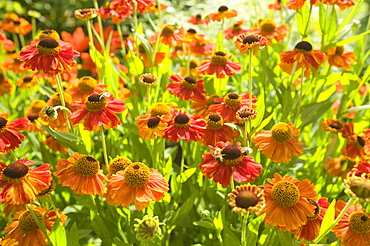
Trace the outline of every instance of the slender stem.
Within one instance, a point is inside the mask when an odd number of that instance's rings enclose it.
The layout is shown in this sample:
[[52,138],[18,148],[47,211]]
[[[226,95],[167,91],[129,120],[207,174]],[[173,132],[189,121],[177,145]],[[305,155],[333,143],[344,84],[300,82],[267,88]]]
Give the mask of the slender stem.
[[301,81],[299,89],[299,95],[297,109],[296,117],[294,121],[296,123],[300,113],[301,109],[302,100],[303,86],[304,73],[304,69],[302,67]]
[[327,150],[324,157],[323,164],[324,166],[327,161],[328,161],[329,157],[331,154],[335,144],[338,137],[337,133],[331,132],[329,138],[330,136],[330,142],[328,146]]
[[36,18],[34,17],[33,16],[31,20],[32,24],[32,38],[35,38],[36,36]]
[[306,26],[302,35],[302,39],[306,38],[308,36],[306,35],[310,22],[310,21],[312,10],[313,5],[310,5],[308,20],[307,21]]
[[10,150],[9,152],[15,160],[16,162],[18,159],[13,150]]
[[248,88],[249,93],[249,108],[253,109],[252,108],[252,82],[253,84],[252,77],[252,58],[253,54],[252,49],[249,49],[249,82],[248,80],[249,84],[249,90]]
[[[101,17],[98,14],[97,20],[98,18],[98,22],[100,35],[102,42],[102,49],[104,53],[105,51],[104,35],[103,29],[103,26]],[[99,8],[97,0],[93,0],[94,7],[98,10]]]
[[[58,89],[61,101],[62,106],[65,107],[66,107],[65,101],[63,93],[62,79],[60,74],[56,74],[55,77],[57,84]],[[66,121],[69,132],[73,133],[73,128],[71,126],[68,118],[67,113],[64,109],[63,111],[62,109],[64,117]]]
[[343,216],[344,214],[350,206],[354,201],[354,199],[350,198],[347,203],[346,205],[342,210],[331,226],[325,230],[325,232],[319,236],[319,237],[314,240],[314,244],[316,244],[320,242],[332,229],[339,221]]
[[55,212],[56,216],[60,219],[60,215],[59,214],[56,206],[55,205],[55,204],[52,199],[50,195],[47,196],[47,201],[50,203],[53,208],[53,209]]
[[161,17],[161,5],[160,0],[157,0],[158,15],[158,20],[160,24],[162,22]]
[[26,46],[26,44],[24,36],[25,35],[19,34],[19,36],[21,43],[22,47]]
[[248,210],[247,214],[243,214],[242,227],[242,231],[241,240],[242,246],[246,246],[247,244],[246,236],[247,230],[248,219],[249,215],[249,211]]
[[12,34],[13,38],[13,41],[15,44],[16,51],[19,52],[20,49],[19,44],[18,35],[17,37],[16,33],[13,32]]
[[293,65],[293,67],[291,73],[291,77],[292,75],[290,83],[288,86],[291,86],[293,84],[294,76],[295,71],[296,72],[298,64],[298,61],[295,61]]
[[[133,1],[133,12],[134,28],[134,33],[137,32],[138,27],[137,12],[137,2],[135,1]],[[135,41],[136,55],[138,58],[139,56],[139,50],[138,39],[136,36],[134,40]],[[157,34],[160,36],[161,33]]]
[[104,159],[107,169],[108,171],[109,169],[109,162],[107,152],[106,142],[105,140],[104,129],[102,125],[100,128],[100,135],[102,143],[103,151]]
[[38,227],[40,228],[44,235],[46,237],[49,244],[47,245],[52,246],[53,246],[53,244],[50,239],[48,235],[46,230],[45,223],[41,223],[41,222],[31,207],[30,204],[26,204],[26,206],[31,214],[31,215],[33,218]]

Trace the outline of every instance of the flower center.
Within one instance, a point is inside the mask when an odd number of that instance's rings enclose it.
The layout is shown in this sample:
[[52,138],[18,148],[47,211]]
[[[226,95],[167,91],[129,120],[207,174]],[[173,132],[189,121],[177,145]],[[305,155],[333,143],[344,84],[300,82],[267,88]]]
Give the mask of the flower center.
[[343,128],[342,124],[338,121],[334,121],[330,124],[329,125],[330,127],[335,129],[338,130],[342,129]]
[[2,130],[5,129],[6,126],[8,122],[5,118],[1,117],[0,118],[0,133],[2,133]]
[[157,77],[149,73],[148,73],[141,75],[139,79],[139,82],[147,86],[152,86],[156,85],[159,81]]
[[101,94],[93,94],[89,96],[85,102],[85,107],[86,105],[87,110],[92,111],[100,111],[106,108],[108,102],[106,98],[102,96],[102,92]]
[[185,114],[181,114],[181,113],[176,116],[175,115],[174,122],[175,126],[179,128],[186,128],[190,123],[190,118]]
[[202,18],[201,14],[197,14],[195,18],[196,18],[196,21],[200,21]]
[[218,114],[211,114],[206,117],[206,121],[208,125],[207,124],[207,129],[216,130],[222,128],[224,121],[223,123],[223,118]]
[[308,197],[307,201],[311,204],[315,206],[314,213],[315,214],[311,217],[307,217],[308,220],[313,220],[317,219],[319,215],[320,209],[319,205],[312,199],[309,199]]
[[97,174],[99,170],[99,164],[98,160],[93,157],[89,156],[82,156],[76,160],[75,167],[76,170],[80,175],[85,176],[93,176]]
[[336,49],[335,54],[338,55],[342,55],[344,52],[344,46],[340,46],[336,47]]
[[299,49],[301,50],[308,51],[308,52],[312,50],[313,48],[311,44],[309,42],[305,41],[302,41],[298,43],[295,47],[295,49]]
[[182,87],[186,88],[187,89],[194,90],[196,87],[196,81],[193,77],[189,76],[187,77],[185,77],[181,82]]
[[28,167],[28,166],[22,163],[16,162],[9,165],[4,169],[3,173],[2,180],[9,183],[17,183],[21,181],[28,173],[29,168]]
[[228,93],[224,98],[224,102],[226,106],[234,109],[240,106],[242,102],[242,98],[236,93]]
[[32,122],[35,122],[36,119],[38,119],[38,114],[32,114],[28,116],[27,115],[28,120]]
[[300,196],[300,193],[298,188],[294,183],[287,181],[279,181],[274,184],[272,188],[271,195],[272,199],[279,205],[285,207],[291,207],[295,205],[298,201]]
[[33,77],[31,76],[27,76],[23,78],[23,82],[26,83],[28,83],[32,81]]
[[218,12],[222,12],[220,13],[225,12],[228,10],[228,7],[224,5],[223,5],[219,7]]
[[124,178],[127,184],[132,187],[142,187],[146,185],[150,177],[150,168],[145,165],[145,164],[139,162],[135,162],[131,164],[125,169],[124,176]]
[[241,30],[241,25],[239,24],[234,24],[232,30],[233,32],[237,32]]
[[43,53],[47,55],[54,55],[58,53],[60,49],[59,43],[53,38],[49,37],[48,37],[40,40],[40,41],[36,46],[37,51],[41,53]]
[[190,69],[196,69],[194,68],[198,67],[199,63],[197,60],[192,59],[191,61],[190,59],[190,64],[189,65]]
[[83,93],[92,93],[95,89],[97,85],[97,81],[93,78],[89,76],[85,76],[81,78],[80,79],[77,86],[78,86],[78,89]]
[[[51,103],[53,107],[62,105],[61,99],[60,97],[60,93],[58,92],[54,94],[51,99]],[[72,98],[71,95],[65,92],[63,92],[64,102],[65,100],[65,106],[68,107],[69,107],[72,102]]]
[[215,104],[220,104],[220,102],[216,102],[213,100],[220,98],[220,96],[216,95],[212,95],[210,96],[209,96],[206,102],[206,105],[209,106]]
[[277,141],[281,143],[285,143],[289,141],[292,136],[292,131],[288,124],[284,123],[280,122],[282,123],[278,123],[272,127],[271,132],[272,130],[272,137]]
[[[27,210],[22,213],[19,218],[19,224],[18,226],[22,231],[27,232],[31,232],[36,230],[39,228],[31,213]],[[41,223],[42,220],[42,215],[40,211],[34,210],[33,211],[37,218]]]
[[274,21],[271,19],[265,19],[260,22],[260,27],[262,31],[267,33],[271,33],[275,31],[276,25],[275,21]]
[[351,177],[347,179],[348,188],[352,191],[357,198],[367,200],[370,198],[370,180],[365,179],[360,177]]
[[357,137],[356,145],[360,145],[358,147],[358,149],[360,149],[364,147],[366,143],[364,138],[360,136],[357,136]]
[[174,33],[173,26],[171,25],[167,25],[162,31],[162,35],[166,36],[170,36],[171,35]]
[[191,28],[187,30],[187,33],[190,34],[196,34],[197,33],[195,29]]
[[226,56],[227,55],[223,52],[220,51],[216,52],[212,55],[211,60],[212,64],[217,65],[225,65],[227,63],[228,59]]
[[166,115],[171,113],[171,111],[168,105],[163,103],[158,103],[154,105],[151,109],[151,115],[153,116],[157,116]]
[[247,36],[243,39],[243,44],[248,44],[246,43],[251,44],[257,42],[261,41],[260,40],[256,35],[252,34],[251,34]]
[[257,116],[257,112],[253,109],[247,108],[241,108],[243,109],[239,109],[236,113],[236,118],[241,121],[248,121],[256,117]]
[[221,153],[223,156],[223,163],[226,165],[230,165],[232,166],[241,162],[244,156],[242,154],[239,148],[235,146],[229,145],[222,150]]
[[241,207],[242,208],[247,209],[254,206],[258,203],[259,200],[255,193],[251,191],[245,190],[241,190],[237,195],[235,199],[236,205],[237,207]]
[[355,211],[357,212],[353,212],[349,217],[349,227],[356,232],[361,234],[368,233],[370,232],[370,217],[365,213],[361,211]]
[[158,126],[159,122],[160,122],[160,118],[157,116],[154,116],[150,117],[147,123],[147,126],[150,128],[156,128],[154,127]]
[[112,174],[116,174],[118,171],[125,170],[132,162],[129,158],[121,156],[118,156],[112,160],[109,166],[109,173]]

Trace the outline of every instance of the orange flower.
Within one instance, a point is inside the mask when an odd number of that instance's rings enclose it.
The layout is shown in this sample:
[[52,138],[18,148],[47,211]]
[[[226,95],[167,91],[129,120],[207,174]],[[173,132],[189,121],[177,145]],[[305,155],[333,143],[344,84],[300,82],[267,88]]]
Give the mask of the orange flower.
[[184,28],[175,29],[174,25],[169,24],[165,24],[165,25],[160,34],[157,32],[151,37],[149,41],[151,44],[155,44],[157,41],[159,35],[159,40],[160,42],[169,46],[172,46],[173,43],[179,42],[183,40],[184,36]]
[[206,39],[201,35],[199,35],[194,41],[189,44],[190,48],[190,52],[197,57],[202,57],[211,55],[213,52],[213,47],[215,46],[210,40]]
[[5,13],[3,17],[3,22],[0,22],[0,27],[1,27],[6,31],[11,33],[15,33],[19,34],[24,35],[28,34],[32,29],[32,25],[26,20],[23,18],[18,17],[16,14],[12,13]]
[[23,134],[19,133],[19,131],[24,130],[28,127],[32,126],[31,125],[28,119],[24,117],[16,119],[15,120],[10,122],[4,118],[0,116],[0,153],[3,152],[7,152],[14,149],[18,148],[21,143],[25,138]]
[[215,21],[221,21],[223,19],[227,18],[231,18],[237,16],[237,11],[235,10],[229,10],[229,8],[227,6],[223,5],[219,7],[218,12],[209,14],[207,17],[212,20]]
[[7,71],[11,71],[15,73],[24,73],[28,71],[28,69],[24,68],[24,62],[21,62],[19,59],[18,61],[19,53],[13,53],[11,54],[6,55],[5,61],[2,63],[2,67]]
[[53,174],[60,179],[57,181],[64,186],[70,187],[76,194],[102,195],[105,189],[105,183],[107,179],[100,168],[99,161],[92,156],[80,154],[76,152],[67,159],[59,159],[56,167],[57,171]]
[[163,137],[165,133],[165,129],[167,128],[167,122],[162,118],[164,117],[153,116],[149,113],[146,114],[141,116],[136,117],[135,120],[137,121],[136,125],[138,126],[139,130],[139,135],[145,140],[151,139],[155,137]]
[[132,162],[129,158],[121,156],[116,156],[115,158],[110,161],[109,168],[109,173],[107,177],[109,179],[115,174],[119,171],[124,170],[131,164],[132,164]]
[[277,26],[275,21],[271,19],[263,19],[259,24],[258,34],[266,38],[271,42],[274,40],[277,42],[280,42],[284,40],[288,34],[290,29],[288,25],[286,24],[282,24],[284,25]]
[[68,90],[68,93],[72,96],[72,100],[75,101],[82,100],[83,102],[86,98],[86,97],[95,92],[96,93],[101,93],[105,92],[105,88],[108,86],[105,84],[97,84],[96,80],[90,76],[84,76],[79,79],[77,86],[75,86]]
[[165,130],[165,134],[164,138],[170,141],[178,142],[181,138],[187,141],[187,142],[192,141],[197,141],[201,139],[203,135],[203,132],[206,126],[206,122],[199,116],[193,116],[187,113],[186,110],[178,110],[174,109],[169,118],[168,126]]
[[289,0],[286,4],[287,8],[289,9],[300,10],[303,6],[305,4],[306,0]]
[[6,238],[0,238],[0,245],[5,246],[17,246],[19,245],[17,241],[14,239],[8,238],[4,239]]
[[81,9],[75,10],[74,14],[76,18],[81,19],[79,20],[87,21],[96,17],[97,17],[97,13],[96,9],[92,8],[88,8],[90,9]]
[[362,160],[368,160],[370,156],[370,140],[366,135],[362,134],[361,135],[354,133],[354,123],[353,122],[344,124],[342,132],[342,137],[346,138],[348,140],[345,147],[346,151],[345,152],[349,159],[354,160],[355,160],[357,156]]
[[300,181],[298,179],[287,176],[283,178],[280,174],[276,173],[272,179],[268,178],[267,181],[271,184],[262,185],[264,188],[266,202],[266,206],[258,215],[266,214],[266,216],[263,220],[266,225],[274,225],[279,230],[294,231],[306,224],[308,220],[307,217],[312,217],[316,214],[314,212],[316,207],[314,205],[307,201],[307,199],[315,199],[317,194],[311,181],[307,179]]
[[37,76],[33,75],[23,75],[18,81],[17,79],[16,85],[24,89],[28,89],[33,87],[39,82]]
[[[249,107],[249,93],[238,94],[236,93],[228,93],[225,97],[216,99],[214,101],[220,103],[218,104],[214,104],[209,106],[209,111],[213,113],[219,113],[227,123],[232,123],[239,122],[236,117],[236,112],[240,109],[245,107]],[[257,99],[253,94],[252,96],[252,107],[255,108],[257,100]]]
[[215,147],[209,146],[212,150],[211,152],[202,155],[203,159],[203,162],[199,164],[202,173],[209,179],[213,178],[213,182],[220,183],[224,187],[229,187],[232,177],[236,182],[241,183],[241,182],[248,183],[254,181],[262,172],[262,165],[252,160],[253,158],[246,156],[242,147],[241,146],[240,142],[237,142],[235,146],[228,142],[218,142]]
[[[343,246],[350,246],[354,245],[359,246],[369,246],[370,238],[370,215],[366,213],[366,211],[361,204],[351,204],[338,223],[332,230],[337,237],[341,240]],[[336,204],[336,212],[339,214],[346,205],[346,201],[338,200]]]
[[247,53],[249,50],[250,49],[257,46],[263,46],[267,45],[268,41],[266,38],[258,34],[254,34],[242,33],[243,34],[239,34],[238,38],[234,41],[234,44],[238,50],[242,53]]
[[229,200],[228,201],[229,205],[233,207],[232,211],[246,214],[250,211],[254,212],[262,210],[265,206],[265,202],[264,191],[256,186],[254,185],[240,185],[235,188],[232,192],[227,195],[231,199]]
[[293,51],[285,51],[280,53],[280,58],[281,62],[279,65],[283,71],[289,74],[292,74],[293,67],[295,62],[297,62],[297,66],[295,71],[298,71],[300,68],[305,69],[305,76],[308,77],[311,71],[310,68],[311,64],[315,69],[318,69],[319,65],[325,61],[326,55],[319,50],[313,50],[312,46],[309,42],[305,41],[300,41],[295,47]]
[[253,140],[253,144],[258,148],[262,150],[262,154],[266,155],[269,158],[274,162],[281,163],[285,163],[290,161],[292,156],[300,156],[304,149],[301,142],[293,136],[298,136],[300,132],[298,130],[292,123],[287,124],[282,122],[279,123],[275,124],[271,130],[264,130],[261,132],[256,134]]
[[185,78],[176,74],[169,76],[169,79],[176,83],[168,83],[166,87],[171,94],[175,95],[181,99],[185,101],[194,100],[201,100],[205,99],[204,93],[205,94],[207,94],[205,90],[204,89],[204,81],[202,80],[197,80],[190,76],[185,77]]
[[0,96],[2,96],[4,94],[10,94],[14,92],[15,88],[14,84],[7,78],[5,78],[1,70],[0,71]]
[[68,149],[58,142],[54,137],[50,136],[49,136],[42,142],[53,152],[68,153]]
[[126,108],[125,104],[122,100],[116,99],[111,95],[107,96],[103,93],[99,94],[95,93],[85,99],[85,103],[77,103],[72,106],[80,107],[82,108],[72,113],[69,117],[71,120],[73,125],[79,124],[84,119],[84,129],[90,131],[98,131],[102,125],[107,129],[111,128],[115,128],[122,123],[120,121],[116,114],[123,112]]
[[[4,230],[7,238],[12,238],[18,241],[19,245],[26,246],[45,246],[49,244],[47,239],[41,229],[37,224],[29,210],[24,210],[16,213],[12,221],[8,223]],[[67,218],[67,216],[58,211],[58,216],[54,210],[49,210],[46,208],[42,208],[31,204],[31,208],[38,219],[40,223],[44,224],[47,234],[50,235],[52,229],[56,219],[58,218],[60,223],[64,224]]]
[[351,6],[355,5],[353,1],[354,0],[336,0],[336,3],[335,4],[339,6],[340,10],[344,10],[351,7]]
[[322,221],[325,215],[326,211],[330,204],[330,203],[326,201],[329,200],[325,197],[318,199],[307,199],[308,202],[315,206],[314,211],[314,216],[310,217],[307,217],[308,220],[306,224],[300,227],[300,228],[292,232],[294,233],[296,238],[301,241],[309,241],[309,242],[313,241],[318,237]]
[[143,45],[141,43],[139,46],[139,55],[143,62],[145,67],[150,68],[150,67],[154,67],[161,63],[163,63],[162,62],[166,56],[166,53],[162,52],[156,52],[153,50],[152,50],[154,57],[154,62],[150,60]]
[[230,61],[232,55],[228,56],[225,52],[219,51],[213,54],[211,58],[206,61],[203,61],[196,69],[206,74],[211,75],[216,74],[217,79],[218,78],[224,78],[226,74],[227,75],[229,76],[233,75],[241,70],[241,68],[240,64]]
[[357,177],[363,176],[370,180],[370,163],[367,161],[359,161],[353,168],[350,172],[349,171],[350,175],[352,175],[359,176]]
[[344,46],[338,46],[338,47],[327,49],[326,54],[328,57],[328,61],[330,65],[331,66],[335,66],[339,68],[344,68],[342,69],[348,70],[351,68],[350,65],[355,65],[358,63],[355,61],[356,57],[355,53],[353,52],[344,53]]
[[197,115],[205,117],[210,113],[209,108],[212,104],[218,104],[222,102],[217,102],[214,100],[220,98],[220,96],[216,95],[212,95],[210,96],[206,96],[206,98],[202,100],[194,100],[192,103],[191,108],[195,109],[193,113],[195,115]]
[[205,25],[209,24],[210,21],[205,19],[202,19],[202,18],[201,14],[197,14],[197,15],[190,16],[190,19],[186,21],[189,23],[196,25],[207,24]]
[[84,35],[86,34],[84,32],[82,28],[83,27],[77,27],[72,34],[68,33],[69,32],[63,31],[61,32],[61,36],[63,40],[64,41],[71,44],[74,49],[80,52],[82,52],[88,50],[89,46],[89,37]]
[[[345,179],[346,176],[349,171],[351,171],[351,170],[355,164],[355,162],[351,161],[342,153],[342,155],[338,158],[333,158],[328,160],[325,164],[325,168],[329,175],[330,175],[333,177],[337,177],[341,176],[342,179]],[[345,165],[346,167],[346,169],[342,171],[342,170]],[[347,165],[345,164],[348,163]]]
[[41,192],[50,186],[52,178],[49,164],[45,163],[34,169],[29,168],[36,162],[29,160],[25,159],[20,159],[10,165],[0,162],[0,187],[4,187],[0,192],[0,202],[2,203],[6,202],[14,205],[19,204],[27,204],[31,202],[36,200],[36,196]]
[[111,177],[107,186],[108,189],[106,194],[107,202],[112,205],[115,204],[120,206],[127,207],[134,203],[137,210],[141,210],[148,206],[150,201],[158,201],[164,196],[164,192],[167,192],[169,188],[168,184],[163,176],[156,170],[149,168],[144,164],[139,162],[135,162],[126,167],[125,171],[119,171]]
[[40,132],[41,128],[39,124],[38,125],[36,121],[37,119],[39,123],[43,125],[44,125],[48,124],[40,119],[39,118],[39,114],[41,110],[47,106],[46,102],[42,100],[34,100],[27,109],[27,111],[26,115],[32,126],[26,129],[27,132]]
[[215,146],[217,142],[221,141],[225,142],[230,141],[228,142],[232,142],[241,134],[237,130],[225,124],[224,123],[223,117],[219,114],[209,114],[205,119],[207,123],[207,127],[204,131],[204,133],[203,138],[199,140],[200,143],[207,146],[210,145]]
[[341,132],[343,128],[343,124],[337,119],[336,119],[329,118],[322,122],[321,121],[322,129],[325,131],[337,132]]
[[268,4],[268,9],[273,10],[281,11],[282,9],[282,7],[281,0],[278,0],[272,4]]
[[233,25],[225,29],[224,34],[225,34],[225,38],[228,40],[232,39],[240,34],[244,33],[248,31],[247,29],[242,29],[243,21],[238,21]]
[[77,57],[81,54],[77,51],[73,50],[71,45],[60,40],[56,40],[50,37],[41,39],[36,45],[31,45],[24,47],[18,59],[25,62],[24,67],[33,70],[42,70],[46,75],[51,76],[69,71],[76,65],[76,61],[72,57]]

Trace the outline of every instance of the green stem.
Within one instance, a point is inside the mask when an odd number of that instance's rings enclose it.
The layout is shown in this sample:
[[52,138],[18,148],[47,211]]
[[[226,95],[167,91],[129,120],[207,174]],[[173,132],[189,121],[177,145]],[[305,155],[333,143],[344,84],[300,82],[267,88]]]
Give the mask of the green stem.
[[25,47],[26,45],[25,39],[24,36],[25,35],[19,34],[19,36],[21,43],[22,47]]
[[[56,74],[55,77],[57,84],[58,89],[61,101],[62,106],[65,107],[66,107],[65,101],[63,93],[62,79],[60,74]],[[69,132],[73,133],[73,129],[70,124],[67,114],[65,110],[63,110],[63,114],[65,118]]]
[[304,70],[302,67],[301,81],[299,89],[299,94],[297,110],[296,116],[294,122],[295,123],[296,123],[298,118],[299,118],[299,113],[300,115],[302,101],[303,87],[304,71]]
[[35,38],[36,36],[36,18],[34,17],[33,16],[31,20],[32,26],[32,38]]
[[16,51],[19,52],[20,50],[18,37],[15,32],[12,33],[13,39],[13,41],[15,44]]
[[[134,33],[136,33],[138,28],[137,11],[137,2],[135,1],[133,1],[133,12],[134,28]],[[134,40],[135,41],[136,55],[138,58],[139,56],[139,50],[138,39],[136,36]],[[162,33],[157,34],[159,35]]]
[[249,73],[248,71],[249,75],[249,79],[248,83],[249,87],[248,92],[249,90],[249,108],[253,109],[252,108],[252,82],[253,84],[252,77],[252,58],[253,54],[252,49],[249,49]]
[[[101,17],[98,14],[97,20],[98,18],[98,22],[100,35],[102,42],[102,49],[104,53],[105,51],[104,35],[103,29],[103,26]],[[93,0],[94,7],[98,10],[99,8],[97,0]]]
[[[31,215],[33,218],[38,227],[40,228],[47,239],[47,240],[49,244],[47,245],[52,246],[53,246],[53,244],[50,239],[47,233],[45,225],[45,221],[44,223],[41,223],[39,219],[36,215],[32,208],[31,208],[30,204],[26,204],[26,206],[31,214]],[[46,218],[43,218],[43,222],[44,220]]]
[[102,125],[100,128],[100,135],[102,143],[103,152],[105,164],[106,164],[107,170],[109,170],[109,162],[107,152],[106,142],[105,140],[104,129]]
[[157,0],[158,15],[158,19],[159,23],[162,23],[161,16],[161,5],[160,0]]
[[325,230],[325,232],[319,236],[319,237],[314,240],[314,244],[316,244],[320,242],[332,229],[339,221],[343,216],[347,210],[354,201],[354,199],[350,198],[347,203],[346,205],[342,210],[331,226]]
[[15,160],[16,162],[18,159],[13,150],[10,150],[9,152]]
[[247,244],[247,237],[246,239],[247,227],[249,214],[249,210],[247,213],[248,214],[243,214],[242,226],[242,230],[241,241],[242,246],[246,246]]
[[302,35],[302,39],[306,38],[307,37],[307,33],[306,35],[309,26],[310,24],[310,22],[312,10],[313,5],[310,5],[308,20],[307,21],[306,26]]
[[295,71],[296,72],[298,64],[298,61],[295,61],[293,65],[293,67],[291,73],[291,77],[292,75],[290,83],[288,86],[291,86],[293,84],[294,76]]

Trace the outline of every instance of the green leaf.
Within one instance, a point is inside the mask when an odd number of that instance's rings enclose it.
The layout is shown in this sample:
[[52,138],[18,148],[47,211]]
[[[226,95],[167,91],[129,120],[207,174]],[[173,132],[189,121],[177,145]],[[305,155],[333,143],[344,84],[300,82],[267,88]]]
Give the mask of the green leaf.
[[318,238],[319,237],[324,234],[326,230],[332,226],[335,219],[335,208],[336,200],[334,199],[331,203],[326,212],[321,225]]
[[70,246],[79,246],[79,238],[78,229],[75,221],[72,226],[70,230],[68,231],[67,236],[67,245]]
[[188,169],[183,172],[178,176],[175,178],[177,178],[177,182],[183,183],[185,182],[196,172],[197,168],[193,167],[195,168],[192,168]]
[[197,197],[199,192],[197,191],[195,191],[192,196],[187,199],[174,213],[173,216],[171,216],[170,220],[166,224],[171,227],[171,226],[175,227],[179,225],[180,225],[181,220],[182,220],[189,214],[192,209],[194,205],[194,201],[196,197]]
[[142,60],[138,57],[130,50],[129,51],[128,59],[127,59],[129,71],[131,74],[135,74],[138,75],[142,74],[144,70],[144,66]]
[[126,243],[122,241],[116,237],[115,236],[114,241],[115,245],[118,246],[132,246],[132,244]]
[[292,235],[290,232],[286,231],[284,231],[278,230],[277,233],[279,237],[279,242],[280,240],[281,245],[288,246],[293,246]]
[[65,147],[66,147],[74,151],[75,151],[79,152],[79,148],[76,145],[76,143],[80,142],[80,141],[79,137],[72,133],[67,132],[57,131],[47,126],[44,126],[40,125],[43,129],[53,137]]
[[278,246],[280,241],[279,241],[276,230],[274,226],[267,226],[262,233],[260,237],[258,242],[258,246]]
[[225,212],[225,206],[223,206],[217,213],[213,220],[214,225],[216,229],[219,233],[223,230],[224,226],[223,222],[222,217]]
[[97,214],[96,214],[94,210],[90,210],[90,214],[92,225],[95,231],[103,241],[106,244],[111,245],[113,244],[112,239],[112,238],[110,235],[109,231],[106,226],[102,218]]
[[118,86],[119,80],[119,76],[115,68],[114,70],[115,65],[112,60],[113,59],[107,58],[106,57],[103,68],[103,72],[102,83],[103,83],[108,85],[107,89],[114,93],[115,96],[117,96]]
[[276,112],[275,108],[274,111],[266,118],[254,129],[253,129],[251,134],[252,136],[257,132],[264,128],[271,120],[276,113]]
[[346,114],[354,111],[358,111],[370,108],[370,105],[363,105],[359,106],[353,107],[347,110],[348,111],[343,114]]
[[216,229],[214,225],[214,224],[207,220],[200,220],[197,222],[193,222],[194,225],[199,226],[210,229],[214,230]]
[[241,243],[238,237],[227,227],[225,227],[223,231],[223,235],[224,245],[241,245]]
[[247,246],[255,246],[257,242],[258,238],[258,234],[260,225],[262,221],[266,214],[264,214],[262,215],[257,217],[251,221],[249,223],[247,227],[248,229],[246,235]]
[[350,38],[344,39],[341,40],[330,44],[324,47],[323,47],[322,51],[325,52],[329,49],[332,48],[340,46],[343,46],[345,44],[354,42],[359,40],[370,33],[370,30],[369,30],[365,32]]
[[153,56],[154,56],[153,53],[152,48],[148,41],[140,34],[137,32],[135,32],[134,35],[138,37],[145,50],[145,51],[148,56],[151,63],[152,66],[154,61]]
[[309,18],[309,9],[307,4],[304,4],[302,8],[299,10],[297,10],[297,15],[298,30],[301,35],[303,35],[305,30],[306,25]]
[[64,227],[60,222],[59,218],[57,217],[51,231],[51,233],[49,237],[54,246],[66,246],[67,244],[67,240],[66,233]]

